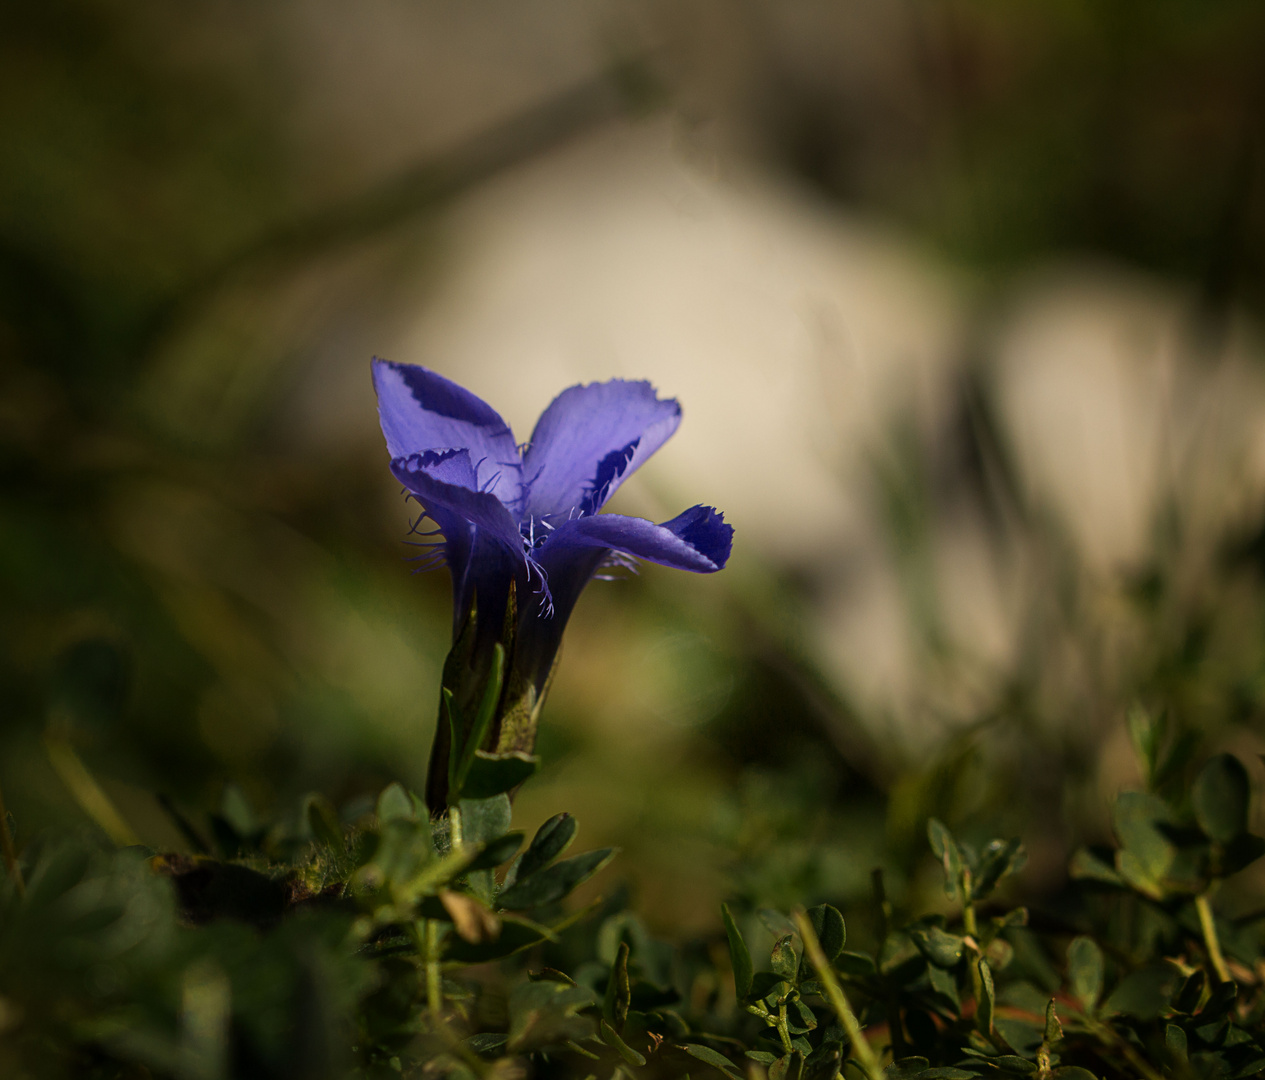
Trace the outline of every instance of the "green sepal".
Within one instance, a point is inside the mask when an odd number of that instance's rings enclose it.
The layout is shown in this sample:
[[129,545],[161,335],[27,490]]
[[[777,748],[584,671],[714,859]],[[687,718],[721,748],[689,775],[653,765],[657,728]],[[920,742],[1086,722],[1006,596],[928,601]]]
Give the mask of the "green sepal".
[[[451,767],[449,799],[450,804],[464,797],[487,798],[509,788],[492,791],[465,790],[469,774],[494,719],[504,683],[506,654],[504,646],[499,642],[494,645],[491,665],[475,715],[473,723],[458,754],[455,734],[450,760],[457,759],[456,767]],[[451,692],[445,687],[444,699],[455,729],[459,721]]]

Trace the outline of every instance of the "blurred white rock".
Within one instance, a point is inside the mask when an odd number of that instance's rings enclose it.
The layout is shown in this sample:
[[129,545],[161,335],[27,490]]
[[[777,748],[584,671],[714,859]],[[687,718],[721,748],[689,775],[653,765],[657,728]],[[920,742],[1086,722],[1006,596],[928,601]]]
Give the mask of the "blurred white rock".
[[552,396],[570,384],[614,377],[645,378],[683,403],[684,421],[674,438],[624,491],[646,512],[674,514],[681,505],[704,500],[724,509],[748,557],[800,563],[827,557],[865,525],[852,479],[867,444],[900,408],[931,416],[941,400],[957,333],[957,308],[949,279],[894,234],[850,219],[755,171],[708,169],[670,121],[612,129],[486,187],[459,206],[446,224],[444,241],[450,260],[441,281],[418,297],[416,320],[388,350],[392,359],[425,364],[463,383],[498,407],[523,440]]
[[1195,334],[1196,303],[1192,292],[1138,273],[1084,263],[1051,266],[1014,286],[1009,313],[998,329],[995,348],[997,390],[1006,427],[1029,495],[1065,523],[1088,569],[1101,576],[1140,567],[1152,547],[1161,499],[1172,499],[1190,539],[1218,534],[1228,525],[1259,509],[1265,478],[1265,352],[1253,331],[1235,317],[1211,356]]
[[927,581],[944,639],[959,660],[946,682],[920,634],[908,580],[876,515],[874,474],[900,422],[933,449],[955,410],[965,341],[984,341],[984,378],[991,383],[1025,498],[1063,524],[1088,572],[1102,586],[1140,565],[1149,547],[1161,500],[1171,498],[1207,534],[1258,509],[1265,486],[1265,394],[1258,341],[1236,320],[1217,360],[1198,355],[1188,331],[1194,302],[1181,289],[1117,268],[1066,262],[1015,280],[993,297],[987,326],[976,326],[972,283],[897,232],[818,201],[791,183],[709,150],[707,140],[674,118],[609,127],[487,183],[464,198],[421,240],[442,253],[396,279],[375,330],[326,335],[295,398],[317,443],[339,430],[367,447],[376,438],[366,354],[427,365],[467,386],[498,408],[524,441],[541,410],[566,385],[614,377],[647,378],[685,407],[680,431],[618,496],[614,508],[662,519],[699,500],[721,507],[738,532],[729,579],[752,568],[795,568],[813,592],[807,634],[824,669],[874,724],[885,726],[915,756],[935,746],[935,734],[977,714],[1008,677],[1026,612],[1042,588],[1021,549],[1003,550],[970,513],[933,517]]

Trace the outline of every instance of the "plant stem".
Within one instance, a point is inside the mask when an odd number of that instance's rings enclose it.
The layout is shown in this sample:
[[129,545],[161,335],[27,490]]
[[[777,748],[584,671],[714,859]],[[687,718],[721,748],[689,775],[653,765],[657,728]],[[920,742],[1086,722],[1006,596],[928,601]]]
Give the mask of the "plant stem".
[[963,924],[965,932],[978,942],[978,931],[976,913],[972,903],[968,902],[964,904],[962,915],[963,917]]
[[1210,889],[1197,896],[1194,901],[1209,959],[1220,982],[1228,982],[1232,980],[1222,953],[1209,900]]
[[776,1028],[785,1053],[789,1054],[793,1052],[793,1048],[789,1032],[786,1002],[784,998],[778,1002],[778,1014],[776,1024]]
[[437,919],[426,919],[425,924],[425,954],[427,997],[429,1010],[433,1019],[438,1023],[442,1017],[442,987],[439,951],[439,927]]
[[838,1016],[850,1040],[852,1054],[860,1064],[868,1080],[882,1080],[883,1070],[876,1053],[869,1043],[820,944],[809,919],[803,909],[796,909],[792,916],[814,969],[825,991],[825,995]]
[[8,823],[8,815],[3,796],[2,788],[0,791],[0,846],[2,850],[6,868],[14,883],[19,898],[25,895],[25,882],[17,858],[14,842]]

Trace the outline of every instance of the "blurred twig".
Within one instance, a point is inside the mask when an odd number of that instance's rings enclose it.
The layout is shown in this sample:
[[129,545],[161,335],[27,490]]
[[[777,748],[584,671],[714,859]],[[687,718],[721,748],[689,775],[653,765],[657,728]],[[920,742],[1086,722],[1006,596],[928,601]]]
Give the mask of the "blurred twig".
[[0,845],[7,870],[14,882],[15,887],[20,897],[25,894],[25,884],[21,869],[17,861],[15,846],[8,822],[8,814],[3,795],[3,791],[0,787]]
[[801,936],[806,953],[822,985],[823,993],[836,1013],[849,1039],[851,1055],[859,1062],[868,1080],[882,1080],[883,1069],[877,1055],[868,1040],[823,950],[806,913],[800,908],[791,913],[795,926]]
[[437,207],[497,173],[528,160],[605,121],[633,112],[645,94],[635,92],[639,84],[629,73],[643,70],[644,62],[632,58],[605,75],[571,87],[476,136],[448,154],[420,163],[368,190],[285,223],[253,239],[206,270],[157,313],[149,338],[155,341],[186,312],[246,268],[266,262],[293,262],[319,251],[365,239],[412,216]]

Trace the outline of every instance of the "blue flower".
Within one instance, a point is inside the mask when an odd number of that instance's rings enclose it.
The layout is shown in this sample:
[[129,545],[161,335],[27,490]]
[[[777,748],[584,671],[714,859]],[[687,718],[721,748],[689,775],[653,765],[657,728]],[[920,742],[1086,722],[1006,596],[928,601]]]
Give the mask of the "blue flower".
[[[698,505],[662,524],[628,516],[598,513],[620,485],[674,433],[681,419],[677,401],[659,399],[650,383],[617,380],[571,387],[556,397],[539,419],[528,443],[520,448],[507,424],[492,408],[469,391],[423,367],[374,360],[373,373],[381,422],[395,475],[434,524],[433,555],[450,567],[454,592],[454,648],[445,669],[445,687],[463,717],[476,714],[490,677],[502,683],[490,730],[480,734],[480,748],[501,753],[531,753],[536,722],[567,619],[583,587],[603,567],[637,558],[700,573],[719,571],[730,556],[733,529],[714,508]],[[441,804],[451,747],[441,748],[448,726],[440,723],[428,791],[432,807]],[[504,678],[492,671],[498,644],[503,651]]]

